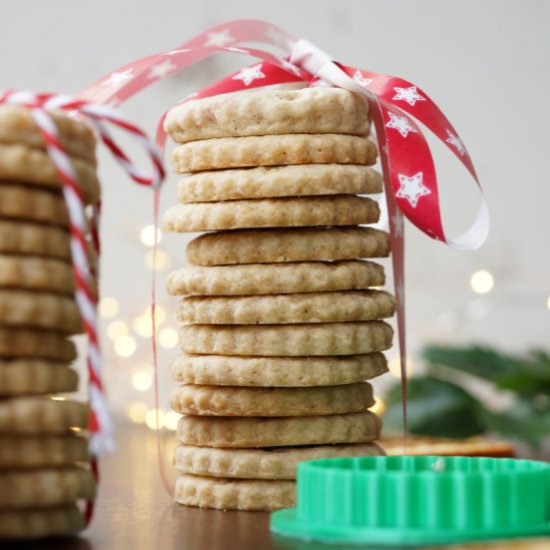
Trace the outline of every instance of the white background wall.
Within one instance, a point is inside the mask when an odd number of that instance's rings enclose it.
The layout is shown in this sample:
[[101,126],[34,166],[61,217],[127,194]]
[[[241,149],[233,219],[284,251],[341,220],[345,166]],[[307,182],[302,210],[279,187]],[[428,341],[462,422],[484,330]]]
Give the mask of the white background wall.
[[[426,90],[454,123],[474,159],[492,211],[492,231],[488,243],[478,252],[457,252],[430,240],[411,227],[407,233],[408,337],[413,350],[431,337],[493,342],[513,351],[548,344],[550,313],[546,304],[550,291],[550,263],[548,251],[550,191],[548,171],[550,116],[547,104],[550,87],[548,68],[550,3],[543,0],[408,0],[280,0],[268,3],[255,0],[176,2],[166,0],[16,1],[0,0],[2,15],[0,38],[0,87],[74,93],[102,75],[135,58],[172,47],[209,26],[230,18],[255,17],[268,19],[313,42],[348,64],[407,78]],[[130,182],[107,155],[100,153],[105,208],[102,232],[104,243],[102,293],[119,299],[122,319],[131,319],[150,303],[150,273],[144,265],[145,250],[138,238],[140,228],[151,222],[151,194]],[[242,60],[223,55],[158,84],[122,107],[127,114],[152,133],[160,113],[186,94],[240,66]],[[467,227],[474,215],[476,200],[473,185],[448,155],[437,154],[437,166],[445,201],[444,220],[452,231]],[[150,361],[148,343],[144,340],[135,356],[122,361],[115,359],[106,341],[106,355],[110,363],[109,378],[115,403],[144,397],[129,387],[130,372]],[[473,294],[468,278],[477,269],[487,269],[495,275],[495,289],[484,298]],[[168,235],[162,242],[176,266],[184,265],[184,237]],[[166,184],[162,207],[174,203],[174,176]],[[174,349],[161,355],[163,378]],[[168,300],[160,283],[160,300],[175,311],[175,301]]]

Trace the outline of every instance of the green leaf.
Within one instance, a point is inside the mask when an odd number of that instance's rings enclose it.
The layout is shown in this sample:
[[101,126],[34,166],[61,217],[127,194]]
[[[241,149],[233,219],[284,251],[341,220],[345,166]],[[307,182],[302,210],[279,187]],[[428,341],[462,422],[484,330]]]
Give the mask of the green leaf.
[[502,354],[491,348],[479,346],[475,346],[463,348],[457,347],[428,346],[423,349],[422,355],[427,361],[435,365],[440,365],[454,369],[497,383],[501,380],[512,376],[521,370],[522,362],[513,357]]
[[[478,410],[481,406],[478,401],[457,385],[428,376],[420,376],[409,379],[407,390],[407,404],[408,428],[411,433],[422,435],[461,438],[481,434],[484,430],[484,426],[480,423]],[[398,384],[391,388],[386,396],[387,408],[384,418],[384,422],[386,431],[400,432],[402,428],[402,412],[401,389]]]
[[542,442],[550,433],[550,409],[542,413],[536,409],[533,403],[528,400],[521,399],[504,412],[495,413],[484,409],[480,411],[480,418],[489,431],[496,433],[505,438],[524,442],[532,446],[536,449],[539,449]]

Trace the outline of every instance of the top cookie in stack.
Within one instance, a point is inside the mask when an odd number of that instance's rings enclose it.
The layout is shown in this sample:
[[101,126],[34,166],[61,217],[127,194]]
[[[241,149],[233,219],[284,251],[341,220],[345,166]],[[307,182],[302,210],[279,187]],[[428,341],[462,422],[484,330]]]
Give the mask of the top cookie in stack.
[[[73,533],[85,527],[76,500],[95,496],[95,480],[84,464],[89,459],[87,440],[75,434],[73,428],[87,429],[89,411],[87,404],[49,397],[54,393],[76,391],[78,384],[78,373],[69,366],[76,357],[76,349],[69,337],[82,331],[82,322],[74,296],[74,285],[70,254],[69,217],[55,166],[47,153],[43,138],[28,108],[0,105],[0,538],[29,538]],[[88,127],[61,114],[53,114],[53,120],[78,178],[84,199],[88,205],[99,199],[99,184],[95,169],[95,137]]]
[[343,89],[310,88],[299,90],[269,90],[229,94],[186,103],[168,113],[165,128],[177,143],[172,158],[176,173],[190,173],[177,184],[179,204],[165,212],[164,230],[176,232],[211,231],[188,243],[187,258],[192,266],[169,274],[167,285],[169,293],[184,296],[178,310],[184,354],[172,365],[173,377],[182,384],[172,395],[171,408],[185,415],[180,421],[178,435],[181,445],[176,452],[176,465],[182,473],[176,484],[176,500],[181,503],[204,507],[267,510],[290,506],[294,503],[296,463],[300,460],[322,457],[378,454],[382,451],[372,442],[379,435],[380,421],[368,409],[373,403],[372,388],[365,381],[388,370],[382,351],[391,347],[392,328],[381,319],[394,315],[395,301],[392,295],[370,287],[384,285],[383,266],[360,259],[389,255],[388,234],[362,225],[378,222],[379,210],[376,201],[360,195],[382,192],[381,176],[369,166],[376,162],[377,149],[368,136],[370,127],[367,101]]

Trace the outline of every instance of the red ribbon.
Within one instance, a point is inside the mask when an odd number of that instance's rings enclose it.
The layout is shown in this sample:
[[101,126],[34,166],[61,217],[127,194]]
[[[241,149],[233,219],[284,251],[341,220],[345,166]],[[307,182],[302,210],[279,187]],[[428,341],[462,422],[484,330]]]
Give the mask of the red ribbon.
[[[460,249],[475,249],[482,245],[488,235],[489,221],[488,210],[483,196],[477,219],[469,230],[457,238],[447,238],[443,230],[436,173],[431,151],[418,121],[431,131],[460,161],[479,185],[472,161],[456,130],[437,106],[423,90],[403,79],[342,65],[333,61],[330,56],[307,41],[298,39],[280,27],[262,20],[235,20],[215,26],[172,50],[140,59],[115,70],[83,91],[80,96],[101,103],[120,104],[157,80],[169,76],[202,59],[218,52],[232,52],[257,58],[261,61],[232,74],[185,99],[179,103],[209,96],[271,85],[290,84],[308,86],[329,85],[342,87],[368,97],[377,134],[388,207],[395,291],[398,302],[397,321],[404,397],[406,376],[406,351],[404,295],[404,244],[403,215],[430,237]],[[261,43],[282,48],[285,56],[276,56],[266,51],[242,46],[248,42]],[[162,126],[164,115],[157,129],[157,144],[162,151],[167,139]]]

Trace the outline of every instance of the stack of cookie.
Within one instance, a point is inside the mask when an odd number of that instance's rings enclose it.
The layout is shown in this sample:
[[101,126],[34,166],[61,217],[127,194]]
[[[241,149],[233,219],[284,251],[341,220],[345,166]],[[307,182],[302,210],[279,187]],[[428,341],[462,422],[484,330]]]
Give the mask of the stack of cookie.
[[[87,429],[88,409],[84,403],[70,401],[52,394],[75,391],[78,385],[78,373],[69,366],[76,357],[76,349],[69,336],[81,332],[82,322],[74,297],[74,285],[70,259],[69,220],[55,166],[46,153],[45,145],[29,111],[21,107],[0,106],[0,538],[25,538],[74,533],[83,527],[83,519],[76,500],[94,498],[95,482],[85,463],[88,459],[87,440],[73,428]],[[86,126],[62,115],[55,115],[54,119],[64,146],[71,156],[73,166],[80,180],[84,197],[89,204],[99,200],[99,186],[95,170],[95,137]]]
[[312,458],[382,454],[373,441],[379,436],[380,420],[368,409],[373,403],[372,387],[366,381],[388,370],[382,351],[391,347],[392,328],[381,319],[394,315],[394,296],[373,288],[384,284],[383,266],[360,258],[388,256],[390,249],[387,233],[359,225],[376,223],[380,213],[376,201],[358,195],[382,192],[381,176],[368,166],[376,163],[377,149],[369,138],[369,106],[364,99],[340,88],[312,88],[292,91],[267,90],[218,96],[189,102],[170,111],[164,128],[178,144],[172,157],[176,173],[191,173],[177,184],[179,204],[165,212],[164,230],[176,232],[211,231],[192,240],[186,249],[190,267],[169,274],[167,288],[172,295],[185,295],[178,308],[183,353],[172,366],[173,377],[182,384],[172,394],[171,407],[184,415],[179,421],[175,464],[181,473],[176,483],[176,500],[183,504],[224,509],[271,510],[293,505],[297,462]]

